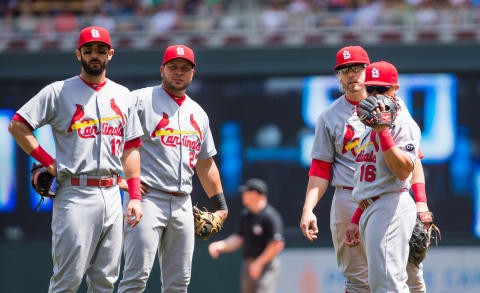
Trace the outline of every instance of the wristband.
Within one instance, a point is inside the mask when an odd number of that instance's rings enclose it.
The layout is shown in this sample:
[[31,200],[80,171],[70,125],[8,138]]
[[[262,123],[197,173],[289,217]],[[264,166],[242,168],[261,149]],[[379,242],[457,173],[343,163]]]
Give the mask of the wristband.
[[55,160],[39,145],[29,154],[34,158],[34,159],[41,163],[44,167],[48,168],[51,164],[52,165]]
[[140,184],[140,178],[136,177],[135,177],[127,180],[128,189],[130,197],[130,199],[138,199],[140,200],[142,198]]
[[359,207],[358,207],[355,212],[351,219],[350,223],[359,224],[359,221],[361,216],[363,212],[363,210]]
[[411,186],[413,194],[417,203],[420,202],[424,202],[426,203],[427,201],[425,189],[425,183],[416,183]]
[[223,193],[218,193],[210,198],[210,199],[213,203],[217,211],[218,210],[223,210],[228,211],[228,209],[225,198]]
[[378,133],[380,141],[382,152],[383,152],[395,146],[395,143],[388,129],[384,129],[384,130],[379,133]]

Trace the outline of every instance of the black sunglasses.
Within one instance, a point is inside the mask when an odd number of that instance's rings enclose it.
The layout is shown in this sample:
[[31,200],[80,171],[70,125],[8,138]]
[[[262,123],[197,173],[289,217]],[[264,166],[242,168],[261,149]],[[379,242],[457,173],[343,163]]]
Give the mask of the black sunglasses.
[[387,86],[366,86],[366,89],[367,93],[371,94],[372,93],[375,91],[380,94],[384,94],[386,92],[391,88]]
[[350,71],[357,73],[358,72],[366,68],[367,66],[367,64],[352,64],[354,65],[347,66],[340,69],[337,69],[336,72],[338,74],[346,74]]

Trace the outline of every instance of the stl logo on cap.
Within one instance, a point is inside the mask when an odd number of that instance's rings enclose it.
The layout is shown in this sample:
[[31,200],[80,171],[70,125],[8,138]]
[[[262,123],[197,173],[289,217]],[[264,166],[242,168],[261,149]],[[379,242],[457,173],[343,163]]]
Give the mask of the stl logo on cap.
[[379,78],[380,76],[379,70],[378,69],[374,67],[372,70],[372,78]]
[[176,48],[178,56],[179,55],[183,55],[181,56],[185,55],[184,49],[181,47],[179,46]]
[[91,36],[94,38],[100,38],[100,32],[96,29],[91,29]]
[[351,55],[349,51],[347,50],[346,49],[343,53],[343,57],[345,61],[346,60],[351,58]]

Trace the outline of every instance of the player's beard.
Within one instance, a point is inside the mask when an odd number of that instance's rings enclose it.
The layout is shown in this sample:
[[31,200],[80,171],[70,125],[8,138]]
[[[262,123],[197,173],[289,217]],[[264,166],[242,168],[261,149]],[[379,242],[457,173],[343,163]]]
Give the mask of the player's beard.
[[163,84],[166,89],[172,91],[181,91],[186,90],[189,85],[192,82],[190,81],[189,81],[184,84],[180,86],[175,85],[171,82],[164,78],[163,80]]
[[341,89],[342,89],[344,93],[355,93],[361,91],[364,87],[358,84],[351,84],[348,82],[342,82],[340,79]]
[[94,68],[90,67],[90,66],[86,60],[85,61],[81,55],[81,60],[82,66],[86,73],[93,76],[100,76],[105,70],[107,66],[108,62],[108,60],[105,60],[105,62],[103,62],[97,59],[91,60],[90,61],[90,62],[94,61],[98,61],[100,64],[101,65],[97,68]]

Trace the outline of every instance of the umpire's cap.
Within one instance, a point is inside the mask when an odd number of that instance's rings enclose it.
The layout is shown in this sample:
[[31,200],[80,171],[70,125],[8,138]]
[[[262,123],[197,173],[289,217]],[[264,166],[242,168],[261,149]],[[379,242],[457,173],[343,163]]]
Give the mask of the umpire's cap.
[[243,193],[243,192],[248,191],[257,191],[257,192],[266,196],[268,195],[268,187],[266,183],[262,180],[257,178],[253,178],[247,180],[244,185],[239,186],[239,191]]
[[110,35],[107,29],[100,27],[91,26],[91,27],[84,28],[80,33],[80,34],[78,42],[78,48],[79,48],[85,44],[91,42],[102,42],[106,44],[111,48]]
[[334,70],[341,69],[344,65],[353,64],[365,64],[370,65],[370,60],[366,51],[362,47],[358,46],[348,46],[341,49],[337,52],[336,58],[337,64],[334,68]]

